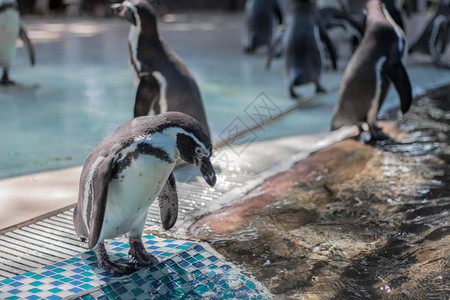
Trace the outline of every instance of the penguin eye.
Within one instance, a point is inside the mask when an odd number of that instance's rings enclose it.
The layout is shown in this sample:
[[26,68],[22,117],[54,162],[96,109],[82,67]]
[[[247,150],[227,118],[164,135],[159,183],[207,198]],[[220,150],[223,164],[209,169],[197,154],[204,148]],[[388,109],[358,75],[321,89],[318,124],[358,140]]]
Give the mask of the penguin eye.
[[199,148],[196,148],[195,150],[196,154],[200,155],[202,152],[203,151]]

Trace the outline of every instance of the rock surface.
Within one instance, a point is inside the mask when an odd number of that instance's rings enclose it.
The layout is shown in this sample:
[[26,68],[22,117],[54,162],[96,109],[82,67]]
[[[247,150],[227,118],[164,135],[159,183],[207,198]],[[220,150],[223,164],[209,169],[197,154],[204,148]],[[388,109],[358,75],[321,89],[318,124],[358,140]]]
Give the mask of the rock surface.
[[386,126],[392,140],[374,145],[364,145],[351,139],[335,144],[316,153],[296,164],[287,172],[274,176],[252,191],[240,202],[199,219],[189,230],[191,237],[208,241],[227,258],[243,266],[279,297],[297,299],[359,299],[363,298],[424,299],[447,299],[450,286],[450,247],[448,211],[450,207],[449,169],[450,155],[450,139],[449,86],[438,90],[416,101],[397,126]]

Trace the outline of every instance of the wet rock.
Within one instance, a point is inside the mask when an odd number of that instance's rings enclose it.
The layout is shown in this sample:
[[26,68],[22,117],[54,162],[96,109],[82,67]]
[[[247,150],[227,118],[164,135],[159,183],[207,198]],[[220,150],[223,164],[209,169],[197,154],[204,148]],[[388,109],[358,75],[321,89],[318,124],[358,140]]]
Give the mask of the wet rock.
[[360,144],[352,140],[347,140],[333,145],[314,154],[305,160],[296,164],[287,172],[278,175],[268,180],[247,195],[240,203],[225,208],[203,218],[191,226],[189,231],[192,237],[206,239],[215,236],[226,236],[247,226],[252,221],[248,218],[255,215],[265,215],[269,217],[270,221],[279,224],[287,229],[297,228],[312,222],[319,216],[318,211],[322,209],[339,189],[339,185],[352,178],[363,170],[367,162],[374,154],[375,150],[371,147]]
[[450,172],[448,166],[450,162],[450,87],[445,87],[417,100],[398,125],[385,125],[385,130],[393,140],[370,146],[361,144],[353,140],[346,140],[319,151],[293,166],[289,171],[273,177],[249,193],[240,202],[199,219],[189,230],[191,237],[206,240],[227,258],[243,266],[280,298],[291,299],[447,299],[450,286],[449,246]]

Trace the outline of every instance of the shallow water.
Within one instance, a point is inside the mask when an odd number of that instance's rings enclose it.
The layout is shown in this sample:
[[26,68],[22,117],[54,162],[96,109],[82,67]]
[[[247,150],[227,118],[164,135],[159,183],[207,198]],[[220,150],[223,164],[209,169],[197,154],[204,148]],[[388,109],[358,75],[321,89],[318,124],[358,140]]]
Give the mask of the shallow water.
[[[450,189],[448,185],[450,181],[450,114],[448,109],[450,102],[450,87],[445,87],[417,100],[400,122],[399,127],[391,128],[388,132],[393,140],[378,143],[373,147],[365,146],[349,149],[339,169],[327,169],[325,162],[310,160],[313,164],[310,171],[304,167],[298,170],[306,170],[302,179],[293,179],[294,192],[282,191],[278,194],[263,194],[266,188],[280,184],[281,177],[265,183],[265,188],[257,188],[254,193],[262,195],[261,202],[268,196],[276,200],[248,217],[243,223],[237,225],[238,230],[206,238],[215,248],[229,259],[242,265],[275,294],[277,298],[302,299],[381,299],[447,299],[450,295],[450,216]],[[334,152],[339,158],[342,153]]]

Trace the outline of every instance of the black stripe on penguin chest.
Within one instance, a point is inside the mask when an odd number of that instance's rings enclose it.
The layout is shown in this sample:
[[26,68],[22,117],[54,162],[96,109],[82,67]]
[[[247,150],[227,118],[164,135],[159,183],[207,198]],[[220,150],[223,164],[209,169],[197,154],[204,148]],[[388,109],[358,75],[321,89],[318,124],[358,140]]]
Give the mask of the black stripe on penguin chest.
[[153,156],[158,159],[169,164],[174,162],[165,151],[159,148],[152,147],[151,145],[144,143],[139,143],[134,151],[128,152],[124,158],[122,158],[122,154],[119,154],[117,160],[112,169],[111,176],[111,180],[118,179],[122,176],[124,176],[120,174],[131,165],[137,161],[140,155],[149,155]]

